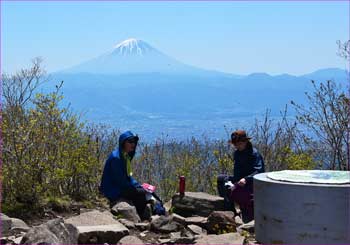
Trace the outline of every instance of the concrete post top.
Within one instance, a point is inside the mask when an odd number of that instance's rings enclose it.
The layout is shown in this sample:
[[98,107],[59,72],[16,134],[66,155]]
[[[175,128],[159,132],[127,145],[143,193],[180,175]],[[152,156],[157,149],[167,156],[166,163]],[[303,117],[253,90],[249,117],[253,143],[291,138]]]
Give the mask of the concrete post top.
[[345,171],[323,170],[284,170],[282,171],[269,172],[255,175],[254,179],[262,181],[278,183],[283,184],[312,185],[323,186],[321,185],[329,186],[350,187],[350,171]]

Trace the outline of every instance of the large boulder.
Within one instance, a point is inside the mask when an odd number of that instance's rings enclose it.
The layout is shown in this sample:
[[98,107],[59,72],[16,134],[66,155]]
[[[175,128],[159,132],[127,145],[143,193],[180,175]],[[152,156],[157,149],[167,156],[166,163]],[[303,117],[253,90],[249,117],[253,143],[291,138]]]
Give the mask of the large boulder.
[[107,225],[119,223],[113,216],[110,212],[102,212],[97,210],[93,210],[88,212],[82,213],[80,215],[71,217],[65,220],[65,223],[69,223],[74,225],[77,226],[88,226]]
[[220,234],[227,233],[236,232],[236,225],[234,215],[235,214],[231,211],[214,211],[209,215],[207,225],[207,229],[209,233]]
[[111,212],[118,217],[129,220],[135,223],[137,223],[141,221],[141,220],[134,205],[130,205],[132,204],[126,201],[120,201],[112,207]]
[[1,235],[4,236],[8,235],[12,225],[12,221],[11,218],[6,215],[2,213],[0,213],[1,227]]
[[23,221],[19,219],[15,218],[11,218],[6,215],[2,213],[0,213],[1,227],[1,233],[2,237],[9,235],[12,235],[17,234],[21,232],[26,232],[30,230],[30,227]]
[[34,227],[27,232],[22,239],[20,243],[23,244],[78,244],[78,231],[73,225],[64,223],[64,221],[61,217],[57,219],[51,220],[39,226]]
[[198,216],[202,216],[206,217],[210,215],[210,213],[216,210],[219,211],[224,211],[224,198],[216,196],[201,192],[185,192],[185,195],[176,194],[172,197],[172,201],[173,211],[178,214],[185,217],[193,216],[197,215]]
[[119,222],[108,212],[102,212],[95,210],[89,212],[83,213],[78,216],[73,217],[66,220],[66,224],[67,223],[74,225],[77,229],[79,233],[79,237],[78,239],[79,243],[86,244],[97,243],[101,244],[106,243],[116,243],[123,237],[129,234],[129,230],[123,225]]
[[10,234],[16,234],[22,232],[26,232],[30,230],[30,228],[25,222],[20,219],[15,218],[11,218],[12,223],[10,232],[12,233]]
[[245,238],[238,233],[225,233],[227,234],[215,235],[206,235],[202,236],[195,241],[195,244],[243,244]]

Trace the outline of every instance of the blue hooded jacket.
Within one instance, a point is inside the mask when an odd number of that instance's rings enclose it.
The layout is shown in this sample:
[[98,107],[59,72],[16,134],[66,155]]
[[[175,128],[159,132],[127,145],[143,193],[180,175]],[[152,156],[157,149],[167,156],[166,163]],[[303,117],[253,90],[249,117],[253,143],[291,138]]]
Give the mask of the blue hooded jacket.
[[[140,186],[138,182],[132,177],[127,175],[126,163],[123,157],[122,150],[123,143],[128,139],[134,137],[138,140],[138,136],[135,136],[131,131],[127,131],[120,135],[119,140],[119,147],[112,152],[109,156],[105,163],[101,181],[100,190],[104,196],[108,198],[111,202],[115,201],[120,197],[121,193],[129,188],[134,187]],[[128,153],[132,160],[135,154],[135,151]]]

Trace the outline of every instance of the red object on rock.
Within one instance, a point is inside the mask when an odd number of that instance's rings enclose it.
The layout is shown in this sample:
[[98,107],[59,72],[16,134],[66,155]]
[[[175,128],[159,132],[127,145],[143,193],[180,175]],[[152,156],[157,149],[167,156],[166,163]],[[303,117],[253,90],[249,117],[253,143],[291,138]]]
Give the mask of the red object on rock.
[[184,195],[185,191],[185,176],[180,176],[179,179],[179,191],[180,195]]

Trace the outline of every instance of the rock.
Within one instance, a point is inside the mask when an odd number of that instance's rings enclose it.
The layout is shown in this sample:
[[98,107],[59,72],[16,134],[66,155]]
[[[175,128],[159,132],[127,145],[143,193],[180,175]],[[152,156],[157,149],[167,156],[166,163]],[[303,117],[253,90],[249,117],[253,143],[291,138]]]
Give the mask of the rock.
[[[152,215],[150,219],[150,223],[151,222],[159,218],[160,217],[162,216],[158,215]],[[171,217],[170,215],[169,217]]]
[[171,215],[172,219],[177,222],[184,225],[186,224],[186,218],[179,215],[175,213]]
[[141,222],[143,223],[136,223],[135,225],[138,230],[142,231],[150,229],[150,223],[146,222]]
[[2,213],[0,213],[1,227],[1,234],[2,236],[13,235],[17,234],[21,232],[26,232],[30,230],[30,227],[23,221],[19,219],[15,218],[11,218],[6,215]]
[[161,234],[159,237],[159,239],[169,239],[170,237],[170,235],[168,234]]
[[181,236],[181,231],[177,231],[179,232],[174,232],[170,233],[170,238],[173,239],[180,238]]
[[183,232],[172,232],[174,233],[170,233],[170,240],[172,240],[168,243],[177,244],[191,244],[193,243],[195,238],[192,236],[186,237],[188,236],[183,236]]
[[206,235],[207,233],[207,231],[201,227],[196,225],[189,225],[186,227],[190,230],[192,234],[197,235],[204,235],[202,234]]
[[36,244],[40,243],[51,244],[78,244],[78,231],[73,225],[64,223],[64,221],[61,217],[57,219],[51,220],[39,226],[30,229],[23,237],[20,243],[23,244]]
[[20,244],[21,241],[23,237],[21,236],[18,237],[13,240],[15,244]]
[[187,228],[189,227],[183,227],[185,228],[181,229],[181,237],[185,237],[194,238],[194,236],[192,232]]
[[195,217],[189,217],[185,219],[185,223],[186,225],[190,225],[192,224],[197,225],[203,228],[206,228],[207,226],[208,219],[205,217],[197,216],[193,216]]
[[119,216],[122,218],[127,219],[135,223],[137,223],[141,221],[141,220],[138,214],[137,213],[135,206],[132,205],[126,201],[121,201],[114,205],[111,210],[112,214],[113,214],[119,217]]
[[116,224],[120,224],[117,220],[113,218],[113,216],[105,212],[101,212],[97,210],[93,210],[88,212],[82,213],[80,215],[69,218],[65,220],[65,223],[69,223],[74,225],[77,226],[92,226],[105,225]]
[[11,218],[6,215],[2,213],[0,213],[1,227],[1,235],[4,236],[8,235],[12,225],[12,221]]
[[254,233],[255,231],[255,224],[254,220],[250,221],[249,223],[243,224],[236,228],[239,230],[244,230],[249,232],[250,233]]
[[121,224],[117,224],[106,225],[90,226],[79,226],[77,227],[79,232],[79,238],[78,240],[79,244],[99,244],[106,243],[113,244],[117,243],[120,239],[129,234],[129,232],[127,228]]
[[199,238],[195,241],[195,244],[243,244],[244,240],[244,237],[237,233],[225,233],[227,234],[215,235],[206,235]]
[[79,233],[79,237],[78,239],[79,243],[87,244],[88,243],[100,243],[98,244],[107,243],[116,243],[123,237],[129,234],[129,230],[123,225],[115,219],[114,219],[112,215],[108,214],[96,210],[84,213],[83,213],[78,216],[73,217],[66,220],[66,223],[69,223],[73,225],[78,229]]
[[101,212],[105,215],[110,216],[116,219],[118,218],[114,215],[112,213],[110,210],[101,210],[101,211],[97,209],[93,210],[88,211],[90,212],[95,211],[95,212],[97,211]]
[[120,244],[144,244],[144,242],[137,237],[135,236],[131,236],[129,235],[124,237],[117,243]]
[[134,229],[136,227],[134,222],[131,221],[126,219],[118,219],[118,221],[129,229]]
[[30,230],[30,227],[23,221],[19,219],[15,218],[11,218],[12,223],[10,232],[12,233],[10,234],[16,234],[22,232],[26,232]]
[[15,244],[14,239],[15,241],[15,236],[11,236],[7,237],[1,237],[0,240],[0,244]]
[[234,217],[234,213],[231,211],[215,211],[210,214],[208,218],[207,229],[209,233],[220,234],[227,233],[236,232],[236,225]]
[[139,234],[142,238],[143,237],[147,236],[148,231],[144,231]]
[[171,238],[171,243],[176,244],[193,244],[195,239],[194,237],[178,237],[180,238],[172,239]]
[[159,232],[164,233],[168,233],[180,230],[183,227],[180,224],[174,221],[173,221],[169,222],[169,223],[162,226],[158,229]]
[[167,238],[162,238],[158,239],[159,243],[162,244],[170,244],[171,243],[171,239]]
[[216,210],[224,210],[224,198],[216,196],[201,192],[186,192],[184,196],[178,195],[180,194],[175,194],[172,198],[173,212],[185,217],[193,216],[197,215],[206,217],[210,215],[210,213]]
[[235,222],[237,226],[239,226],[243,224],[243,223],[242,219],[238,216],[235,216]]
[[160,228],[162,226],[170,222],[171,218],[171,216],[152,216],[151,223],[151,229],[158,231]]
[[156,232],[167,233],[180,230],[183,226],[180,224],[172,220],[172,216],[158,216],[158,218],[152,218],[151,225],[151,229]]
[[261,244],[259,243],[254,239],[256,238],[250,237],[246,237],[243,244],[246,245],[256,245]]
[[90,209],[85,207],[80,207],[79,210],[79,214],[80,214],[93,211],[93,210]]

